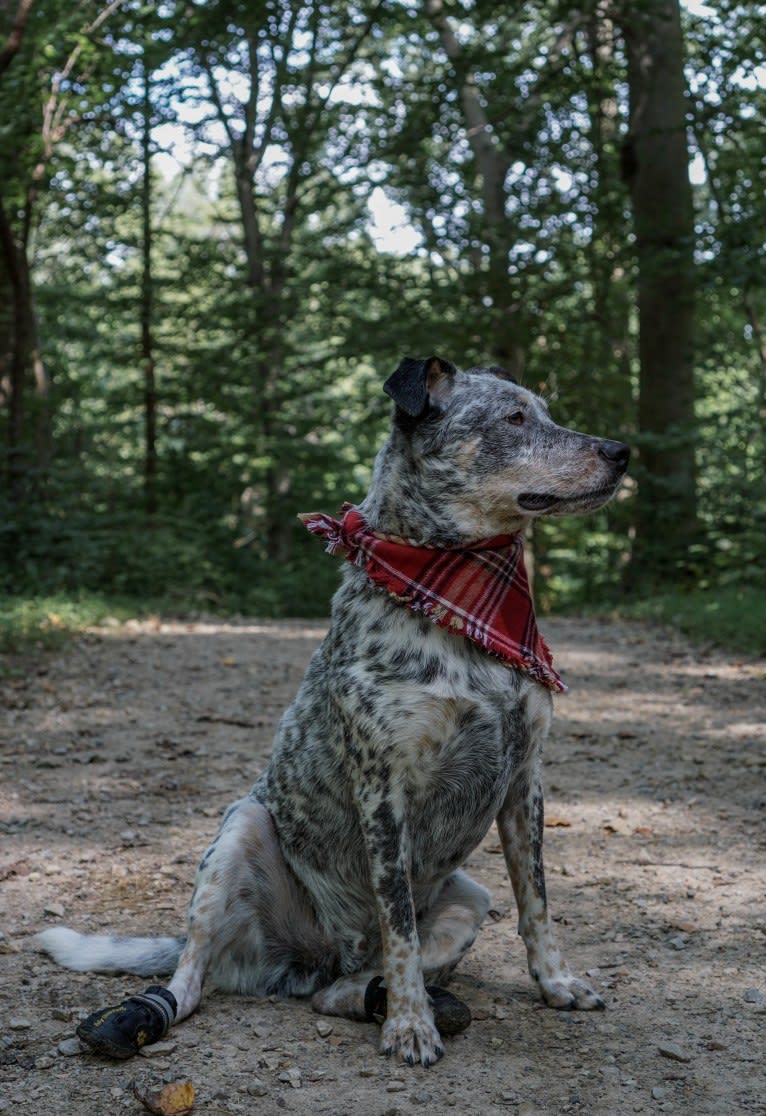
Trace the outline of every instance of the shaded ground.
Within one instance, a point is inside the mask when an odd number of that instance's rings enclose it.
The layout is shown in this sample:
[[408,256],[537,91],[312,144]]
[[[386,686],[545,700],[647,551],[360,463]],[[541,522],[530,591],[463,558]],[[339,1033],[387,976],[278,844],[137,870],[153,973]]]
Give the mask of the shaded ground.
[[18,665],[0,686],[4,706],[0,765],[0,1112],[34,1116],[141,1112],[128,1086],[189,1078],[197,1090],[196,1114],[300,1113],[375,1116],[445,1111],[602,1116],[663,1112],[713,1114],[766,1113],[766,824],[766,664],[694,649],[670,633],[637,624],[560,619],[544,626],[572,692],[557,701],[553,738],[546,757],[547,806],[546,857],[551,900],[565,952],[575,970],[586,971],[608,1002],[606,1013],[561,1013],[542,1007],[528,978],[497,838],[492,832],[468,863],[473,875],[491,888],[500,917],[485,927],[452,986],[475,1012],[469,1032],[448,1042],[446,1059],[428,1071],[403,1067],[377,1055],[377,1027],[319,1019],[305,1003],[232,998],[209,990],[199,1013],[172,1033],[166,1053],[116,1064],[58,1052],[82,1013],[118,1000],[143,982],[69,973],[33,951],[32,934],[57,922],[92,931],[181,933],[197,857],[215,832],[221,810],[249,787],[267,757],[274,726],[324,629],[312,623],[144,623],[90,633],[58,656]]

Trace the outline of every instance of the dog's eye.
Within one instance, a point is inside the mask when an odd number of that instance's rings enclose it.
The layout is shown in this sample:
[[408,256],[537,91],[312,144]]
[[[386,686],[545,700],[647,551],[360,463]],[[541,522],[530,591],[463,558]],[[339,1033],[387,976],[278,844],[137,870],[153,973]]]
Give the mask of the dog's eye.
[[516,411],[511,414],[506,416],[505,421],[512,425],[521,425],[525,420],[525,414],[521,411]]

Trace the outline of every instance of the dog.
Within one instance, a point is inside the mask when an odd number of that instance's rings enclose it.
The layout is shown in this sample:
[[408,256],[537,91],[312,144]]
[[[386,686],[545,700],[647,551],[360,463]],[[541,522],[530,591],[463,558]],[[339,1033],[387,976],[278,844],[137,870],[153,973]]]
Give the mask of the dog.
[[[556,426],[545,402],[496,366],[460,371],[445,358],[404,359],[383,386],[394,402],[391,434],[377,456],[369,494],[340,521],[306,516],[307,526],[350,559],[333,602],[329,631],[311,660],[298,694],[279,723],[269,764],[248,795],[227,809],[216,837],[199,864],[185,938],[127,938],[83,935],[62,927],[39,934],[41,947],[70,969],[142,975],[173,973],[172,980],[91,1015],[77,1031],[89,1047],[113,1057],[128,1057],[197,1009],[207,975],[223,990],[253,995],[310,996],[316,1012],[382,1022],[381,1050],[410,1064],[432,1065],[444,1054],[443,1035],[457,1033],[471,1020],[467,1007],[440,986],[469,949],[490,907],[490,894],[460,867],[496,821],[517,905],[530,973],[548,1006],[592,1010],[605,1006],[591,986],[571,972],[558,949],[547,906],[542,850],[541,747],[550,727],[553,691],[563,688],[537,630],[523,572],[521,534],[534,516],[588,512],[613,497],[627,469],[630,449],[622,443]],[[511,581],[524,613],[510,636],[481,603],[506,597]],[[482,577],[477,617],[461,604],[461,586],[473,586]],[[397,566],[427,562],[427,576]]]

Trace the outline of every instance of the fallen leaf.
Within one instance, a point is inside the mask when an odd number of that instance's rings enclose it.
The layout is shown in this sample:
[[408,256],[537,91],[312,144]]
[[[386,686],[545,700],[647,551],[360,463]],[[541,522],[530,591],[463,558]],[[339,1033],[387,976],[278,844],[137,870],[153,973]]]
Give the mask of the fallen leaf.
[[547,816],[544,823],[546,827],[552,828],[557,827],[571,827],[572,823],[567,819],[556,816]]
[[160,1091],[142,1091],[134,1081],[132,1088],[135,1096],[142,1104],[146,1110],[158,1116],[188,1116],[192,1110],[196,1094],[195,1090],[190,1081],[184,1082],[173,1082],[165,1086]]
[[653,828],[649,826],[638,826],[633,829],[634,834],[644,836],[651,836],[654,832]]

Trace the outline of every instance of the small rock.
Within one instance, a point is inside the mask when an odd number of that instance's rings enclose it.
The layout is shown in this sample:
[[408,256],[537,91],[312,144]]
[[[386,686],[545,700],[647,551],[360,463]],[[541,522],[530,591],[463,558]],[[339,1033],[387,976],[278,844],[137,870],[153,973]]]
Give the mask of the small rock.
[[744,993],[742,998],[747,1003],[766,1004],[766,995],[756,988],[749,988]]
[[11,1030],[24,1030],[31,1029],[33,1025],[32,1022],[25,1018],[21,1017],[12,1017],[9,1021],[9,1026]]
[[390,1093],[398,1092],[402,1092],[406,1090],[407,1086],[404,1081],[392,1080],[386,1086],[386,1091]]
[[267,1095],[268,1089],[266,1085],[260,1079],[256,1078],[251,1081],[246,1090],[249,1095],[259,1097]]
[[316,1029],[319,1035],[324,1038],[328,1037],[333,1031],[333,1025],[326,1020],[318,1020],[316,1024]]
[[687,947],[687,942],[684,936],[678,935],[668,940],[670,947],[676,950],[683,950]]
[[667,1090],[660,1086],[654,1086],[651,1091],[652,1098],[659,1101],[664,1099],[667,1095]]
[[84,1053],[86,1048],[83,1046],[78,1038],[68,1038],[59,1042],[57,1047],[59,1054],[68,1057],[76,1056]]
[[177,1041],[161,1041],[153,1044],[140,1047],[139,1054],[147,1058],[160,1057],[174,1052],[177,1046]]
[[302,1086],[301,1071],[296,1067],[292,1067],[281,1072],[278,1077],[278,1081],[288,1084],[295,1089],[301,1088]]
[[691,1062],[691,1056],[684,1051],[677,1044],[671,1043],[658,1044],[658,1051],[662,1056],[679,1062],[686,1063]]
[[59,918],[64,916],[65,912],[64,907],[58,903],[53,902],[48,904],[44,908],[44,913],[52,915]]
[[51,1012],[51,1016],[54,1020],[68,1022],[72,1017],[71,1009],[67,1009],[56,1007],[54,1007]]
[[35,1059],[34,1064],[35,1069],[40,1070],[45,1070],[50,1068],[55,1064],[55,1060],[47,1055],[43,1055]]

